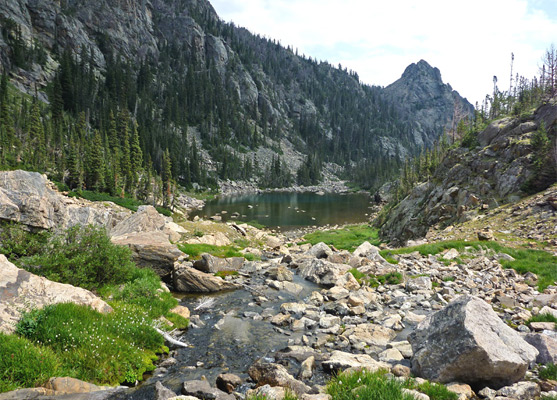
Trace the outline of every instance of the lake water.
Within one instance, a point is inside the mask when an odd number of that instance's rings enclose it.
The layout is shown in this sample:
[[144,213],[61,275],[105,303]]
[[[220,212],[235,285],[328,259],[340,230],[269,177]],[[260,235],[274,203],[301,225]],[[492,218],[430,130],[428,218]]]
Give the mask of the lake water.
[[[320,195],[313,193],[295,193],[274,192],[269,193],[224,197],[220,197],[207,202],[203,209],[191,214],[198,217],[208,218],[215,215],[221,215],[223,221],[256,222],[267,227],[279,229],[285,231],[310,226],[339,225],[344,224],[366,222],[369,218],[365,215],[369,213],[372,199],[366,194],[359,193],[341,194],[328,194]],[[235,213],[240,216],[234,217]]]

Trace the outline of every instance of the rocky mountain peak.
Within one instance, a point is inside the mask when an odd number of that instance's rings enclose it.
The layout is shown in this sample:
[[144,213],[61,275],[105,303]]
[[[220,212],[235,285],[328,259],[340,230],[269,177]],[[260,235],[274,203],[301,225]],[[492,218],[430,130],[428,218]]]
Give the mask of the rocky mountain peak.
[[405,70],[400,79],[385,88],[385,92],[400,113],[410,120],[416,121],[413,125],[414,140],[418,146],[431,146],[447,127],[451,125],[457,108],[460,117],[466,117],[472,114],[474,110],[472,105],[449,85],[444,83],[439,69],[432,66],[423,59],[418,62],[409,65]]
[[442,85],[443,84],[440,71],[438,68],[432,66],[426,61],[422,59],[419,62],[410,64],[405,70],[401,77],[401,80],[404,80],[409,83],[417,84],[421,81],[433,80]]

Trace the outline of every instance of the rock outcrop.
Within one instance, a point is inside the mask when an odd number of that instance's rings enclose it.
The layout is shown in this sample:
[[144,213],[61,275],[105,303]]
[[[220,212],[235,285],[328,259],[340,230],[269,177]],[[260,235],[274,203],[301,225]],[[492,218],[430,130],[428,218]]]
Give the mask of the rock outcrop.
[[57,283],[30,273],[17,267],[8,261],[4,255],[0,255],[0,331],[12,334],[15,330],[15,325],[23,312],[35,308],[39,309],[51,304],[71,302],[81,305],[87,305],[100,312],[111,312],[113,308],[89,291],[66,284]]
[[152,268],[163,279],[170,281],[175,262],[180,257],[184,255],[170,240],[178,240],[185,230],[176,224],[169,218],[165,217],[157,212],[155,208],[151,206],[141,206],[136,213],[123,220],[110,231],[111,241],[115,244],[128,246],[132,251],[134,261],[140,266]]
[[430,180],[419,184],[395,207],[391,211],[381,227],[381,235],[396,244],[403,244],[408,240],[426,236],[431,227],[443,228],[452,224],[466,222],[480,217],[486,210],[518,200],[526,194],[521,190],[534,174],[532,155],[531,137],[541,124],[557,120],[557,107],[551,103],[540,106],[536,112],[527,118],[505,118],[492,122],[486,129],[479,133],[477,138],[479,145],[472,151],[463,147],[450,150],[436,170]]
[[538,351],[522,339],[519,334],[504,323],[486,302],[473,296],[461,296],[442,310],[429,316],[419,324],[409,338],[413,350],[412,369],[415,374],[424,378],[441,382],[463,382],[475,386],[487,385],[491,387],[499,388],[516,382],[523,378],[530,364],[536,360]]
[[0,171],[0,219],[20,223],[33,228],[58,230],[77,225],[86,225],[90,224],[110,229],[128,216],[130,212],[112,203],[95,203],[63,196],[54,189],[54,185],[39,173],[16,170],[16,171]]

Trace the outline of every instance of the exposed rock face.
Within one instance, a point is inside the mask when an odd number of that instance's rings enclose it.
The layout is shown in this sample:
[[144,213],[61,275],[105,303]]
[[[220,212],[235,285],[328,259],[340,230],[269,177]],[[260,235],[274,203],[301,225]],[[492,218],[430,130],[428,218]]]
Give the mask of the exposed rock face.
[[109,207],[103,204],[64,197],[54,190],[51,183],[40,173],[17,170],[18,171],[0,171],[0,219],[17,222],[34,228],[47,229],[64,229],[76,225],[83,225],[92,224],[110,229],[131,213],[115,205]]
[[237,289],[237,285],[224,280],[211,274],[205,273],[193,268],[191,263],[176,263],[172,277],[175,290],[179,292],[192,293],[207,293]]
[[473,114],[473,107],[467,100],[463,98],[447,84],[443,83],[439,69],[432,67],[424,60],[420,60],[419,62],[408,66],[400,79],[385,88],[386,95],[406,118],[419,121],[413,127],[414,141],[419,146],[431,146],[439,136],[440,132],[452,122],[456,106],[464,118]]
[[391,212],[381,228],[381,235],[398,244],[402,244],[408,240],[425,236],[431,226],[443,227],[455,223],[466,222],[475,218],[485,209],[514,201],[523,196],[522,187],[533,176],[531,135],[540,125],[540,121],[550,120],[557,118],[557,107],[548,103],[542,106],[526,121],[516,118],[506,118],[492,122],[478,137],[481,148],[473,151],[461,147],[449,151],[429,182],[419,183]]
[[461,296],[442,310],[427,317],[409,337],[414,354],[412,358],[412,369],[415,374],[424,378],[444,382],[458,381],[474,385],[487,385],[491,387],[499,387],[512,384],[523,378],[529,364],[537,359],[538,351],[522,339],[518,333],[506,325],[495,313],[490,306],[481,299],[471,296]]
[[14,333],[15,326],[23,311],[27,311],[33,308],[41,308],[50,304],[70,302],[91,307],[100,312],[111,312],[113,308],[89,291],[66,284],[56,283],[30,273],[17,267],[8,261],[4,255],[0,255],[0,331],[7,333]]

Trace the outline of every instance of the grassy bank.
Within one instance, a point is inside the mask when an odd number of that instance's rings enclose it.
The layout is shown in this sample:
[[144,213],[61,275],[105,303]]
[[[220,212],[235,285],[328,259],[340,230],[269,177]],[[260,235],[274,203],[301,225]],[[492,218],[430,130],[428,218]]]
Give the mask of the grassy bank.
[[309,243],[313,245],[322,242],[333,246],[338,249],[342,249],[352,251],[364,242],[367,241],[374,245],[379,245],[381,242],[379,238],[379,234],[377,229],[366,224],[358,225],[349,226],[339,229],[313,232],[304,236],[305,241],[301,243]]
[[94,291],[110,303],[114,311],[108,314],[101,314],[87,307],[70,304],[57,304],[23,314],[17,326],[16,335],[0,335],[0,392],[39,385],[52,376],[69,376],[102,385],[114,385],[141,380],[145,372],[153,369],[157,354],[167,351],[162,336],[153,328],[159,324],[164,330],[170,327],[158,321],[162,316],[173,322],[177,328],[186,328],[189,321],[169,311],[178,303],[170,293],[161,289],[160,278],[151,270],[138,268],[131,260],[131,251],[127,248],[113,245],[103,230],[91,227],[78,227],[72,228],[59,235],[46,232],[31,233],[14,224],[3,224],[0,235],[0,251],[18,266],[57,282],[68,283]]
[[540,250],[507,247],[496,242],[488,241],[476,242],[456,241],[441,242],[391,250],[382,250],[381,256],[392,258],[392,256],[399,254],[408,254],[416,251],[423,255],[434,255],[439,254],[448,249],[456,249],[462,254],[466,254],[468,248],[476,250],[484,249],[488,249],[496,253],[503,253],[511,256],[515,260],[500,260],[501,264],[504,268],[511,268],[522,274],[529,272],[535,273],[538,277],[538,287],[541,292],[549,285],[554,285],[557,280],[557,257],[547,252]]

